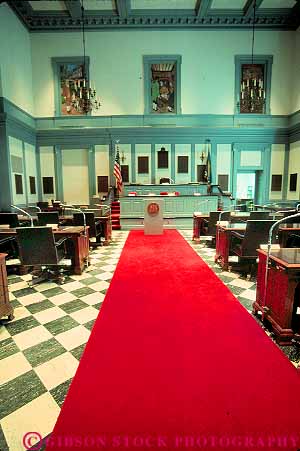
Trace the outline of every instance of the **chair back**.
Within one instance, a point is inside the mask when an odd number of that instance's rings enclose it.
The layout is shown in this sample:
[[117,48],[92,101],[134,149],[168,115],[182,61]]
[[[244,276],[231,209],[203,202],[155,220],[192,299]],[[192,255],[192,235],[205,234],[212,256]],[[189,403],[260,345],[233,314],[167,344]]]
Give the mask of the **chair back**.
[[[86,212],[85,215],[86,221],[86,225],[89,226],[89,236],[92,237],[96,237],[95,214],[92,212]],[[73,216],[73,221],[74,225],[79,226],[83,226],[84,224],[84,220],[83,213],[74,213]]]
[[270,213],[267,211],[252,211],[249,216],[249,220],[257,220],[255,219],[261,220],[270,219]]
[[[216,234],[216,225],[219,219],[219,218],[221,211],[211,211],[209,215],[208,228],[207,234],[213,236],[217,235]],[[230,212],[224,212],[221,217],[221,220],[224,221],[230,221]]]
[[20,223],[19,225],[18,215],[15,213],[0,213],[0,225],[3,224],[9,224],[10,228],[14,228],[19,227]]
[[48,224],[59,224],[59,213],[57,212],[38,212],[37,214],[38,218],[38,222],[39,226],[45,226]]
[[[271,227],[276,221],[272,220],[248,220],[247,223],[245,232],[244,237],[242,241],[241,248],[241,255],[243,256],[256,257],[257,255],[256,249],[259,248],[260,244],[268,244],[269,231]],[[272,241],[276,240],[274,235],[274,237]]]
[[41,265],[57,265],[59,261],[53,233],[52,229],[49,227],[23,227],[21,228],[17,228],[17,238],[19,249],[19,254],[22,265],[26,266]]
[[37,207],[39,207],[43,212],[43,210],[47,210],[49,206],[48,204],[49,203],[44,201],[40,201],[36,203]]

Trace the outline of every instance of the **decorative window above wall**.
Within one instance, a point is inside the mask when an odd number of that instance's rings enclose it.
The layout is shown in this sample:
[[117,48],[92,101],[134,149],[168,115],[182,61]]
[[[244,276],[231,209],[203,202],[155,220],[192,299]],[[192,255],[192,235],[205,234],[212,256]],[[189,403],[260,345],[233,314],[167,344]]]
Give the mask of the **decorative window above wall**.
[[273,58],[272,56],[266,55],[254,56],[252,62],[252,56],[242,55],[236,55],[235,60],[235,113],[240,114],[270,114],[271,73]]
[[168,168],[168,152],[163,146],[160,151],[157,152],[157,158],[158,156],[157,163],[158,161],[157,165],[158,169],[167,168]]
[[180,84],[181,56],[177,55],[154,55],[150,56],[144,56],[144,79],[145,101],[145,114],[164,114],[181,113]]
[[[82,115],[86,113],[75,108],[73,101],[74,101],[74,94],[77,89],[84,84],[83,57],[67,57],[65,58],[52,58],[53,69],[54,71],[55,93],[55,116],[65,116]],[[85,64],[88,80],[89,78],[89,58],[85,57]]]

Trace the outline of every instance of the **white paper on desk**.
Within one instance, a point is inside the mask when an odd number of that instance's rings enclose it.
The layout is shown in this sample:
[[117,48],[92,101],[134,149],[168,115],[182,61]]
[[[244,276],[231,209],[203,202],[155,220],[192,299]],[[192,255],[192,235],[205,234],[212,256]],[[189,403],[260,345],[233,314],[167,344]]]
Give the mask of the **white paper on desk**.
[[10,225],[8,224],[1,224],[0,227],[0,229],[9,229],[10,227]]
[[217,223],[218,225],[226,227],[229,226],[230,222],[228,221],[218,221]]
[[[280,245],[278,244],[272,244],[271,246],[271,250],[278,250],[280,249]],[[268,249],[268,245],[266,244],[261,244],[260,247],[260,249],[265,250],[267,250]]]
[[56,224],[48,224],[45,226],[50,227],[53,229],[51,230],[56,230],[58,227],[58,225]]

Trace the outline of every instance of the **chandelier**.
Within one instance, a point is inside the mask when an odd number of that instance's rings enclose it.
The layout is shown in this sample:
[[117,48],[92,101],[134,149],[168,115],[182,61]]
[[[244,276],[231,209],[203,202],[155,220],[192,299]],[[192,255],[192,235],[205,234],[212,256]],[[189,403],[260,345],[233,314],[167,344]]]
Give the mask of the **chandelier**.
[[73,84],[72,103],[73,106],[78,112],[86,114],[90,113],[94,110],[98,110],[101,105],[99,97],[97,95],[95,88],[90,86],[86,69],[86,60],[85,37],[85,26],[84,9],[83,0],[82,0],[81,7],[82,34],[83,50],[82,78],[75,80]]
[[240,92],[240,98],[238,102],[238,110],[242,113],[265,113],[265,97],[264,74],[264,64],[254,64],[254,51],[255,33],[256,11],[256,0],[254,0],[253,10],[254,10],[253,18],[252,39],[252,51],[251,64],[242,64],[242,68]]

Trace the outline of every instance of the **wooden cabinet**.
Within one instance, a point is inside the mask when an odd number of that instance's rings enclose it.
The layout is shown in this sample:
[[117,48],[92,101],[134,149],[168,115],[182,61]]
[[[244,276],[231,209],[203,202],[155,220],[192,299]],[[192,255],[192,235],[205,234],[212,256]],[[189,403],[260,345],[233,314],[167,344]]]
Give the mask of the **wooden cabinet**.
[[300,326],[297,313],[297,308],[300,304],[300,296],[297,287],[300,282],[300,249],[293,248],[289,249],[284,248],[271,252],[268,268],[267,278],[266,275],[266,265],[267,253],[262,250],[258,250],[259,259],[257,279],[257,285],[256,300],[253,305],[254,312],[261,311],[264,318],[270,322],[276,336],[276,341],[281,345],[290,345],[293,339],[300,340]]
[[14,318],[13,313],[13,308],[10,303],[9,300],[8,284],[7,277],[7,273],[6,269],[5,258],[6,254],[0,254],[0,318],[4,317],[8,317],[9,320],[12,320]]

